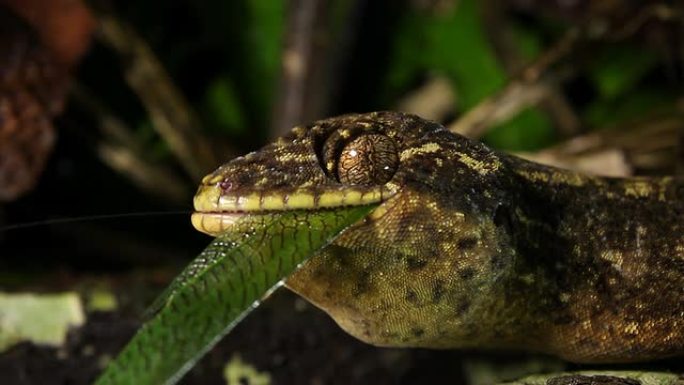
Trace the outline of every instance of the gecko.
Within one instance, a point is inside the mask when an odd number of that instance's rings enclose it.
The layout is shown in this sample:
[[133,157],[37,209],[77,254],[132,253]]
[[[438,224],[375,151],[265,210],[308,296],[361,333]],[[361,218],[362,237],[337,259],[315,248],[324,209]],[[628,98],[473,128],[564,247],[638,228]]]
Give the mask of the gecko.
[[344,115],[294,128],[290,134],[258,151],[226,163],[204,179],[195,198],[194,226],[199,230],[216,236],[231,222],[223,220],[225,212],[253,212],[295,209],[320,210],[377,203],[378,207],[347,230],[285,281],[286,286],[328,313],[345,331],[365,342],[378,346],[444,348],[519,349],[551,354],[573,362],[590,363],[633,362],[684,354],[684,179],[673,177],[649,178],[604,178],[545,166],[489,149],[483,144],[450,132],[440,125],[409,114],[390,112]]
[[[684,179],[676,177],[618,179],[594,176],[537,164],[491,149],[481,143],[450,132],[441,125],[398,111],[343,115],[292,128],[291,133],[254,152],[227,162],[202,180],[194,199],[193,227],[217,238],[173,282],[153,306],[152,317],[98,380],[97,384],[175,383],[213,344],[281,283],[329,314],[345,332],[376,346],[448,349],[521,350],[544,353],[579,363],[620,363],[645,361],[684,355]],[[594,375],[574,374],[553,376],[546,383],[555,385],[642,384],[636,377],[603,374]],[[676,384],[677,376],[659,384]]]

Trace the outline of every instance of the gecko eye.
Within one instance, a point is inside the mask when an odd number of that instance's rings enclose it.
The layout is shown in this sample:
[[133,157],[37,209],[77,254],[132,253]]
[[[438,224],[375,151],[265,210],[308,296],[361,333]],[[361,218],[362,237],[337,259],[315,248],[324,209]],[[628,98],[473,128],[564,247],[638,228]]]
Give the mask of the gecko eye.
[[387,136],[376,134],[366,134],[358,137],[347,143],[342,149],[337,161],[337,176],[339,181],[346,184],[367,185],[383,184],[389,181],[395,173],[397,169],[399,161],[396,146],[393,140]]

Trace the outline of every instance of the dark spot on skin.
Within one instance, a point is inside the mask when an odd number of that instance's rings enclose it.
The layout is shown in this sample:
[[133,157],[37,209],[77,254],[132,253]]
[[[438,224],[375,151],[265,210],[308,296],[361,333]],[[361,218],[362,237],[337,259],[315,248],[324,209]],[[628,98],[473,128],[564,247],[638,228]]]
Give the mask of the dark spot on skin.
[[250,382],[248,378],[243,376],[241,377],[240,377],[238,381],[240,385],[250,385]]
[[475,274],[476,270],[470,266],[459,271],[458,274],[462,281],[463,280],[469,280],[473,278]]
[[490,261],[490,265],[493,271],[500,271],[504,269],[505,267],[504,260],[504,256],[501,254],[495,254],[491,257]]
[[458,249],[464,251],[473,249],[476,245],[477,247],[478,239],[474,237],[466,237],[468,238],[463,238],[459,240],[458,239],[457,245]]
[[412,257],[408,257],[407,262],[408,270],[412,271],[419,270],[423,268],[427,265],[427,261],[421,259],[417,259]]
[[425,334],[425,330],[423,328],[419,327],[413,327],[411,330],[411,332],[414,336],[419,338]]
[[370,280],[369,282],[370,273],[366,271],[362,272],[364,273],[361,273],[357,282],[353,289],[353,295],[356,296],[366,293],[370,290]]
[[414,304],[418,304],[418,296],[416,292],[412,289],[407,289],[406,293],[406,297],[405,297],[408,302]]
[[433,303],[439,303],[441,300],[445,292],[445,284],[443,280],[441,279],[437,279],[432,289],[432,299]]
[[456,315],[459,317],[463,316],[469,309],[471,305],[470,301],[466,298],[461,298],[457,303],[455,309]]
[[499,205],[496,209],[494,214],[493,219],[494,224],[498,227],[505,227],[510,229],[512,227],[512,223],[509,206],[503,205]]
[[684,200],[684,185],[678,185],[676,189],[675,196],[674,200],[680,200],[678,201]]

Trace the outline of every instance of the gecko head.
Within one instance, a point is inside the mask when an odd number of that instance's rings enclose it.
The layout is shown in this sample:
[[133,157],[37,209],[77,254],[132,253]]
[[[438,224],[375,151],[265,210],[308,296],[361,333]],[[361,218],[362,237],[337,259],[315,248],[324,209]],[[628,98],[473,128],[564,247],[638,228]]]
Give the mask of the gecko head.
[[505,200],[505,168],[498,154],[479,143],[449,132],[440,125],[412,115],[393,112],[378,112],[340,116],[294,128],[290,134],[257,151],[231,161],[204,178],[195,199],[194,227],[213,236],[230,231],[241,231],[250,218],[292,210],[326,210],[354,206],[374,206],[365,217],[351,223],[302,267],[286,280],[287,286],[327,312],[349,333],[365,341],[380,345],[445,347],[448,342],[468,346],[497,338],[497,330],[482,330],[497,324],[496,315],[498,278],[511,262],[504,231],[496,222],[497,207]]
[[261,213],[294,210],[322,210],[361,205],[379,205],[400,191],[405,174],[402,163],[415,154],[439,151],[438,146],[428,144],[418,148],[412,146],[428,133],[443,129],[438,124],[429,122],[412,115],[389,112],[378,112],[366,114],[353,114],[319,121],[307,126],[296,127],[286,136],[256,151],[228,162],[204,178],[194,199],[195,212],[191,220],[195,228],[210,235],[217,235],[232,228],[245,214],[254,215]]

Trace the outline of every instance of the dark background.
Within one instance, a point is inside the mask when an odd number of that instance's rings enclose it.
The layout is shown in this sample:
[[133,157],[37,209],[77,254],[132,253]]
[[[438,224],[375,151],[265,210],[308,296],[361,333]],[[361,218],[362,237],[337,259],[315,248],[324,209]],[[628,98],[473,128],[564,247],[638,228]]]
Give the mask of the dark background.
[[[102,354],[114,354],[137,328],[139,315],[165,284],[210,241],[190,226],[191,197],[200,177],[224,161],[257,148],[296,124],[339,113],[394,109],[414,112],[452,125],[488,97],[504,94],[511,84],[523,82],[523,95],[534,95],[534,86],[546,86],[544,95],[497,122],[486,122],[471,134],[498,149],[544,155],[564,165],[612,175],[680,173],[682,166],[684,30],[679,2],[604,1],[528,1],[421,0],[403,1],[209,0],[196,2],[176,0],[160,2],[90,3],[99,24],[89,50],[74,70],[66,110],[52,121],[59,139],[33,189],[0,205],[0,290],[12,292],[79,292],[85,297],[95,288],[108,290],[119,299],[117,312],[90,311],[85,327],[71,332],[66,346],[58,348],[37,347],[26,341],[0,354],[0,384],[86,384],[99,372]],[[352,384],[467,383],[478,363],[490,361],[515,367],[528,365],[528,356],[445,351],[382,349],[364,345],[343,333],[328,317],[288,292],[277,294],[236,328],[182,383],[192,384],[223,383],[219,372],[235,352],[260,371],[269,372],[275,384]],[[185,141],[190,155],[185,156],[153,114],[162,109],[170,130]],[[84,218],[72,223],[41,224],[21,229],[2,227],[65,218]],[[128,218],[88,219],[89,215],[151,213]],[[159,65],[137,80],[132,74],[151,62]],[[555,369],[546,359],[530,358],[534,365]],[[586,145],[579,150],[567,145],[573,137]],[[673,361],[655,364],[656,368],[676,369]],[[305,69],[293,76],[292,66]],[[168,88],[181,95],[174,100]]]

